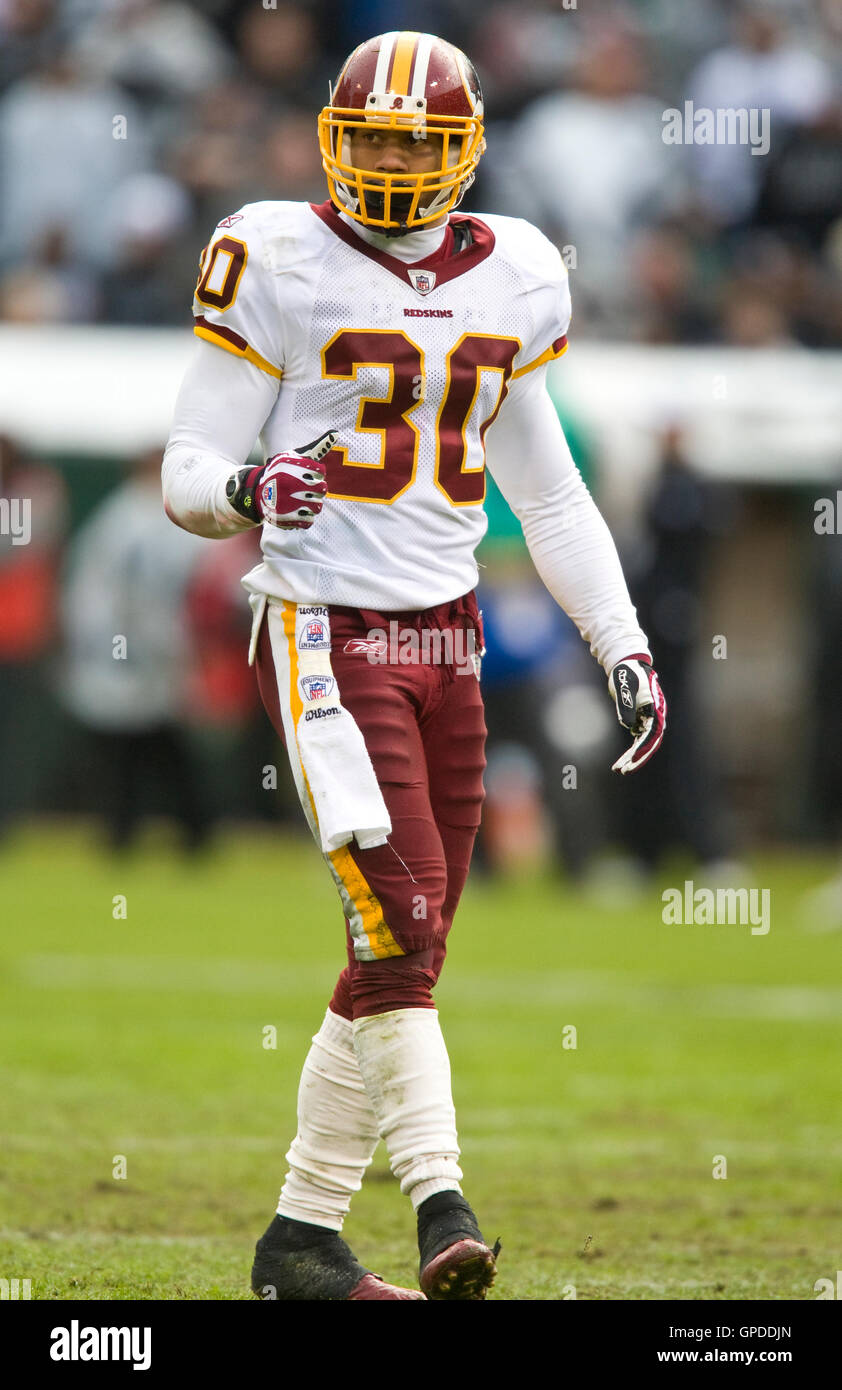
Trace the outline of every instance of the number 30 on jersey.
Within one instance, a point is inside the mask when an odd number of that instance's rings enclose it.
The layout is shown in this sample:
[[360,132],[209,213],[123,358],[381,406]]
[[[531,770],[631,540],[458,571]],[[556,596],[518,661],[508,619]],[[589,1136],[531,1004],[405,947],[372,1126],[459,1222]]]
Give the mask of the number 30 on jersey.
[[[336,447],[327,457],[329,496],[346,500],[392,503],[413,484],[418,462],[419,431],[412,417],[422,402],[419,386],[425,379],[424,353],[402,330],[340,330],[329,340],[321,354],[323,379],[355,380],[361,367],[381,367],[389,369],[389,390],[385,398],[361,396],[355,429],[380,435],[380,459],[373,464],[350,459],[348,446]],[[436,423],[435,484],[454,506],[481,504],[485,494],[484,467],[467,469],[467,427],[480,391],[482,372],[489,371],[499,374],[499,390],[494,408],[479,426],[480,445],[497,414],[508,389],[513,360],[521,345],[519,338],[465,332],[446,358],[446,383]]]

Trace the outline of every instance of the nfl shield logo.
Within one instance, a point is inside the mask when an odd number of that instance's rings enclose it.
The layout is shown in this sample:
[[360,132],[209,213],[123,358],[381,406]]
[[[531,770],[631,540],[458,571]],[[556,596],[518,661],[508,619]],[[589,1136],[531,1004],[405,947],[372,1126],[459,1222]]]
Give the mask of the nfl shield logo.
[[426,295],[432,291],[435,286],[436,278],[435,272],[430,271],[414,270],[408,269],[408,276],[416,291],[422,295]]
[[311,701],[318,700],[324,698],[332,692],[335,683],[333,679],[326,675],[300,677],[300,685],[305,699]]
[[298,649],[302,651],[330,651],[330,627],[326,608],[314,605],[306,605],[297,609],[296,634]]

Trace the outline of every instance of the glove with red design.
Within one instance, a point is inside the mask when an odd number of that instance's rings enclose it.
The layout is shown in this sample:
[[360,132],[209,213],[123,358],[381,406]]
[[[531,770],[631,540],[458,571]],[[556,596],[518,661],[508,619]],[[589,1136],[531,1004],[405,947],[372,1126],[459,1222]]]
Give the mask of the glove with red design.
[[613,765],[612,769],[625,774],[635,771],[650,759],[661,743],[666,725],[666,702],[649,655],[636,654],[616,664],[609,675],[608,685],[617,707],[619,721],[633,737],[633,743]]
[[227,500],[242,516],[257,523],[263,521],[283,529],[308,529],[320,513],[327,490],[325,465],[321,461],[332,448],[338,436],[331,430],[315,441],[292,452],[273,455],[261,466],[240,469],[229,478],[226,488]]

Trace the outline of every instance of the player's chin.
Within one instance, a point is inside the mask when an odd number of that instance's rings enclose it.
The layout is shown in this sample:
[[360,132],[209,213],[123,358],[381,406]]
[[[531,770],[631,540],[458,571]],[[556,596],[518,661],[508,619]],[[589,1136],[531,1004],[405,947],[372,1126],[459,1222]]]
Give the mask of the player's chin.
[[[410,215],[413,199],[411,194],[393,194],[390,204],[390,221],[399,225],[380,229],[385,236],[401,236],[414,229],[407,226],[407,220]],[[367,207],[370,215],[379,220],[385,219],[385,199],[383,195],[370,195],[367,200]]]

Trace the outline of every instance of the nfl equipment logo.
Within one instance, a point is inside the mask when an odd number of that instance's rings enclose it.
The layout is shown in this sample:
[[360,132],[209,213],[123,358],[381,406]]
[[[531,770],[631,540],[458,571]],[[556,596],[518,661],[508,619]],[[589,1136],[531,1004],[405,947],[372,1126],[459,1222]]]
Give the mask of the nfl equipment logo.
[[325,674],[316,676],[305,676],[300,679],[300,685],[304,696],[309,702],[324,698],[332,692],[334,685],[334,680]]
[[426,295],[430,293],[435,286],[436,276],[434,272],[408,269],[407,273],[409,278],[415,289],[419,294]]

